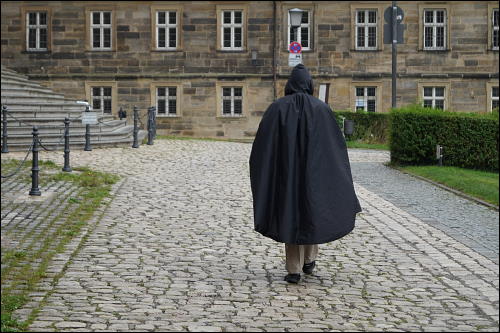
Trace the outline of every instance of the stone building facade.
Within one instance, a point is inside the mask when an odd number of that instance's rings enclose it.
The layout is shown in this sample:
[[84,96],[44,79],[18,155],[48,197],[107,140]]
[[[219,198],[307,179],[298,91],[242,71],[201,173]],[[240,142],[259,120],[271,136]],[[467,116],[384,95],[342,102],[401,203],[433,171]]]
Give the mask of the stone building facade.
[[[298,39],[303,45],[303,62],[313,75],[317,96],[323,99],[335,110],[363,110],[386,113],[391,107],[391,45],[383,42],[384,11],[392,2],[290,1],[125,1],[2,1],[1,42],[2,65],[25,74],[70,98],[90,100],[95,109],[114,114],[122,107],[129,112],[135,104],[144,112],[148,106],[156,106],[159,133],[208,137],[252,138],[265,109],[277,97],[283,96],[284,86],[290,70],[288,63],[288,45],[291,40]],[[398,67],[397,106],[418,102],[455,111],[488,112],[498,104],[498,1],[397,1],[404,13],[404,44],[398,46]],[[300,28],[293,32],[289,25],[289,11],[294,7],[304,11]]]

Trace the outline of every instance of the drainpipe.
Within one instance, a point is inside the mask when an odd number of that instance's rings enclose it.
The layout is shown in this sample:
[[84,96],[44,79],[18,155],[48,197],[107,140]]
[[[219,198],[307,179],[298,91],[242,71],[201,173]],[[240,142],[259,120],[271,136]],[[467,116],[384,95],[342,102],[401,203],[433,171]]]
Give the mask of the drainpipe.
[[272,63],[273,71],[273,100],[276,100],[277,96],[277,86],[276,88],[277,80],[277,58],[276,60],[277,52],[276,48],[277,44],[277,40],[276,42],[277,36],[277,5],[276,1],[273,1],[273,65]]

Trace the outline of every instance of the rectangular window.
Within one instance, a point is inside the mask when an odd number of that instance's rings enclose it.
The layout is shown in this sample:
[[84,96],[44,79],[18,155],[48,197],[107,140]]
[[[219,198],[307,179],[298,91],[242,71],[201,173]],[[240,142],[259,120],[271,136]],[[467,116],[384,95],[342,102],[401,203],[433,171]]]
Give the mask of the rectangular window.
[[302,16],[301,23],[299,27],[294,29],[291,25],[290,16],[290,12],[288,12],[288,46],[291,42],[296,41],[301,44],[303,50],[311,50],[311,11],[303,11]]
[[48,39],[48,23],[47,12],[26,12],[26,39],[27,45],[26,47],[28,51],[47,51]]
[[222,12],[221,39],[222,43],[221,48],[223,50],[243,50],[243,11],[239,10],[224,10]]
[[111,114],[112,112],[112,87],[91,87],[91,95],[92,107],[93,111]]
[[243,104],[243,94],[242,96],[243,88],[241,87],[222,87],[222,116],[232,116],[237,117],[242,115]]
[[444,110],[445,108],[445,87],[423,87],[423,106],[426,107],[440,109]]
[[355,90],[355,110],[358,111],[376,112],[377,108],[376,101],[376,87],[356,87]]
[[424,50],[446,50],[446,27],[446,10],[442,9],[425,9],[424,12]]
[[162,50],[173,50],[177,49],[178,19],[177,15],[177,11],[156,11],[156,48]]
[[492,46],[493,50],[499,50],[499,9],[494,9],[492,12]]
[[156,89],[157,93],[156,98],[156,102],[157,107],[156,108],[158,116],[177,116],[177,87],[157,87]]
[[497,86],[493,86],[491,89],[491,111],[492,111],[499,108],[499,87]]
[[355,35],[356,41],[356,50],[377,50],[377,10],[357,10],[356,13]]
[[112,50],[112,36],[111,38],[112,30],[112,13],[109,11],[91,11],[90,14],[90,27],[91,45],[93,50]]

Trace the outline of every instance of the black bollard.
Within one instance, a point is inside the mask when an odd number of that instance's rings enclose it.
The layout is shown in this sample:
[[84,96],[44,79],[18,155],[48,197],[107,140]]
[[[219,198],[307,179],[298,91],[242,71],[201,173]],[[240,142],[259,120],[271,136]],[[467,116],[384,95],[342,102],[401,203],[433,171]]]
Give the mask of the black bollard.
[[154,108],[150,107],[148,109],[148,140],[147,145],[153,145],[153,109]]
[[38,143],[38,128],[35,126],[33,126],[33,139],[32,156],[33,154],[32,163],[32,176],[31,174],[32,182],[32,186],[30,192],[29,190],[29,195],[35,196],[39,196],[42,194],[41,193],[38,186],[39,186],[39,175],[38,154],[39,150]]
[[66,117],[64,121],[65,127],[64,138],[65,138],[64,159],[64,166],[62,170],[63,171],[68,172],[72,172],[72,168],[71,170],[69,159],[70,161],[70,157],[69,136],[69,126],[70,122],[69,118]]
[[132,148],[139,148],[138,139],[138,133],[139,129],[138,128],[138,109],[135,105],[133,109],[134,115],[134,120],[133,139],[133,143]]
[[[92,149],[90,143],[90,124],[86,124],[85,140],[85,144],[84,151],[91,151]],[[90,112],[90,108],[87,104],[85,112]]]
[[8,111],[6,106],[2,106],[2,123],[3,127],[2,132],[2,148],[1,152],[4,153],[8,153],[7,136],[8,138],[7,129],[7,113]]
[[153,120],[153,137],[155,140],[156,136],[156,108],[154,107],[150,107],[152,108]]

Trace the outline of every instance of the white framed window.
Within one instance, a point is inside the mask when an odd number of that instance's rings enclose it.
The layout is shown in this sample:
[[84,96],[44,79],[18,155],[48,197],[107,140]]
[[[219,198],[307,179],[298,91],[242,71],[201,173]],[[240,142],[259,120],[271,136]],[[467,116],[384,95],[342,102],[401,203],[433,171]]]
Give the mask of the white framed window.
[[445,108],[445,87],[423,87],[423,106],[426,107],[440,109],[444,110]]
[[48,33],[47,12],[26,12],[26,43],[27,41],[26,49],[29,51],[48,51]]
[[173,50],[177,49],[178,43],[178,11],[156,11],[156,48],[160,50]]
[[112,11],[90,11],[90,30],[91,48],[94,50],[112,50]]
[[491,106],[490,111],[492,111],[495,109],[499,108],[499,86],[492,86],[491,89]]
[[447,20],[446,15],[446,9],[424,9],[424,50],[445,50],[446,48],[447,28],[446,24]]
[[221,50],[243,50],[243,19],[244,12],[241,10],[223,10],[222,13],[221,38]]
[[301,44],[303,50],[311,50],[311,11],[307,10],[302,12],[301,24],[297,29],[293,29],[291,25],[290,15],[290,11],[288,11],[288,40],[287,47],[291,42],[295,41]]
[[90,88],[91,93],[92,109],[97,112],[99,111],[103,113],[112,114],[112,87],[108,86],[96,87],[94,86]]
[[498,9],[493,9],[492,14],[492,49],[495,50],[499,50],[499,9],[497,8]]
[[376,95],[376,87],[355,87],[355,111],[359,111],[376,112],[377,108]]
[[222,112],[222,116],[233,117],[237,117],[242,116],[243,106],[243,87],[222,87],[222,104],[221,108]]
[[355,32],[356,44],[356,50],[377,50],[377,10],[356,10]]
[[177,116],[177,87],[173,86],[174,87],[156,87],[156,111],[158,116]]

